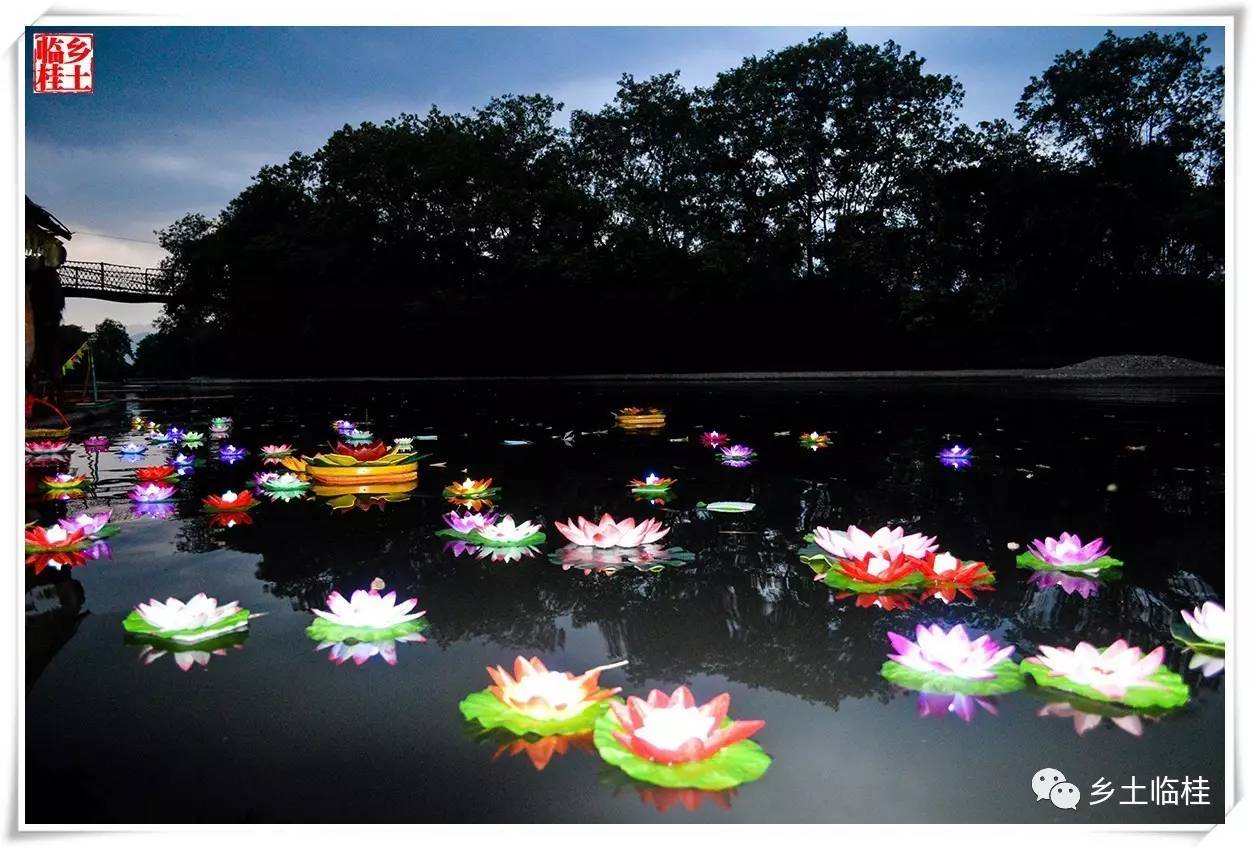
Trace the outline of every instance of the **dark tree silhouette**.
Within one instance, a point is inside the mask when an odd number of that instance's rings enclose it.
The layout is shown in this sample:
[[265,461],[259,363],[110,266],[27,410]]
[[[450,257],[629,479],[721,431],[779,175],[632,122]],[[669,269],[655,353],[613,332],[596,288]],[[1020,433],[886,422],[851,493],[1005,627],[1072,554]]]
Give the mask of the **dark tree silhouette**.
[[565,129],[557,118],[562,105],[543,95],[504,95],[467,114],[426,113],[341,128],[316,151],[262,169],[217,218],[189,214],[158,233],[177,281],[156,333],[139,343],[135,372],[144,375],[333,375],[1043,366],[1118,352],[1168,353],[1219,362],[1222,355],[1224,140],[1221,68],[1207,67],[1204,38],[1154,33],[1127,39],[1109,33],[1093,50],[1065,52],[1027,86],[1017,107],[1018,128],[1003,119],[969,128],[955,118],[964,92],[955,78],[926,72],[923,59],[895,44],[859,45],[840,32],[746,60],[705,88],[685,88],[677,72],[640,80],[624,75],[614,100],[596,112],[574,111]]

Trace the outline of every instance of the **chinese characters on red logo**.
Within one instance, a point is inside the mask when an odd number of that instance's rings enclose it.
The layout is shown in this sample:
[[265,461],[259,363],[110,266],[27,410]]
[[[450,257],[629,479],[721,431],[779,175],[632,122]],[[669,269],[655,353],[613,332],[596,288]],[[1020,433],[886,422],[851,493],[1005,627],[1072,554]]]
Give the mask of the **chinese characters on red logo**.
[[34,33],[32,60],[33,78],[33,89],[35,93],[87,94],[92,92],[94,80],[94,35],[87,33]]

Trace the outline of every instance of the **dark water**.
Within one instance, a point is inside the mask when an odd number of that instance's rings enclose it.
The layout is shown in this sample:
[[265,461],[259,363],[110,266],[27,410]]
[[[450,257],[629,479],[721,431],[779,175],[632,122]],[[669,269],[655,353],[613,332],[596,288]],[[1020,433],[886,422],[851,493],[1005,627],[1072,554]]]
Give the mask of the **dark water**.
[[[1223,424],[1220,383],[1124,384],[866,382],[729,385],[452,384],[390,383],[201,389],[217,400],[134,395],[128,412],[205,431],[212,415],[234,415],[233,441],[254,454],[232,467],[213,459],[181,484],[173,519],[131,518],[126,498],[134,467],[108,452],[91,461],[78,445],[71,465],[99,477],[88,504],[112,507],[124,530],[112,539],[112,559],[36,576],[27,568],[26,820],[30,822],[495,821],[706,821],[1203,823],[1220,821],[1223,798],[1224,677],[1203,679],[1172,644],[1168,661],[1193,686],[1190,704],[1133,734],[1106,719],[1079,735],[1071,717],[1039,716],[1049,701],[1033,689],[996,699],[997,714],[918,716],[918,694],[896,690],[879,676],[890,630],[910,633],[918,622],[965,623],[1033,655],[1037,645],[1127,639],[1146,648],[1165,642],[1179,609],[1223,598]],[[576,742],[538,771],[525,751],[465,726],[456,703],[489,683],[483,668],[520,653],[575,672],[624,657],[630,665],[603,678],[631,694],[688,684],[701,701],[729,690],[732,716],[767,720],[757,738],[774,760],[763,779],[715,797],[638,785]],[[367,418],[380,437],[437,432],[411,500],[336,513],[322,501],[261,504],[246,525],[211,527],[199,497],[243,485],[260,466],[259,445],[286,440],[309,452],[328,442],[332,418]],[[837,597],[796,558],[806,530],[851,524],[924,530],[962,558],[986,559],[998,575],[997,590],[947,604],[934,598],[890,611]],[[124,640],[121,619],[137,601],[202,591],[262,613],[241,646],[183,673],[168,655],[146,665]],[[363,587],[376,575],[429,611],[428,642],[398,645],[396,663],[335,664],[303,632],[329,591]],[[550,563],[545,555],[563,544],[551,521],[606,510],[619,517],[657,515],[674,528],[669,541],[697,554],[692,564],[658,573],[586,574]],[[439,490],[464,469],[502,485],[501,509],[545,522],[550,538],[538,557],[507,563],[453,556],[434,534],[447,507]],[[1064,530],[1106,537],[1126,564],[1124,578],[1088,598],[1030,585],[1005,545]],[[1162,806],[1119,787],[1157,777],[1207,779],[1210,805]],[[761,454],[752,469],[723,469],[695,439],[707,427],[726,431]],[[1085,793],[1076,811],[1035,801],[1029,780],[1042,767],[1058,768]],[[611,410],[631,403],[662,405],[670,419],[658,436],[608,431]],[[625,482],[649,470],[677,477],[676,498],[663,508],[634,500]],[[934,452],[956,440],[974,446],[977,460],[964,472],[941,467]],[[700,515],[694,504],[714,499],[756,501],[748,515]],[[29,515],[45,522],[83,505],[42,503],[32,494]],[[812,428],[832,433],[831,449],[804,451],[795,437]],[[1090,786],[1101,777],[1119,788],[1112,800],[1090,806]],[[120,418],[100,431],[120,439],[127,423]],[[534,440],[533,446],[502,447],[505,438]],[[155,447],[141,464],[155,464],[165,451]],[[552,436],[574,430],[573,447]]]

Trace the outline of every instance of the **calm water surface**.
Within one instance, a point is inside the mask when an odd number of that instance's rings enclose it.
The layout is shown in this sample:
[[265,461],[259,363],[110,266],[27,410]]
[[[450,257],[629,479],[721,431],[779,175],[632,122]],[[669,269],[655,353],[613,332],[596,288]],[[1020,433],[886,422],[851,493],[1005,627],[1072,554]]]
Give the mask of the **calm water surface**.
[[[1217,822],[1223,801],[1223,675],[1204,679],[1172,643],[1167,662],[1193,686],[1189,705],[1132,733],[1112,720],[1062,714],[1035,688],[996,699],[967,722],[953,714],[925,715],[917,694],[896,689],[879,676],[890,630],[910,633],[917,623],[965,624],[1033,655],[1038,644],[1108,643],[1120,636],[1146,648],[1165,642],[1178,610],[1223,597],[1223,425],[1221,383],[915,383],[885,380],[835,383],[673,384],[390,383],[204,387],[197,398],[156,387],[131,395],[127,413],[205,431],[211,415],[233,415],[232,442],[253,452],[237,465],[220,463],[210,441],[204,466],[182,481],[170,519],[133,516],[127,498],[136,465],[158,464],[168,451],[154,446],[138,464],[76,446],[69,465],[97,480],[87,500],[45,503],[30,482],[28,518],[44,522],[91,507],[111,507],[123,530],[111,539],[112,557],[71,569],[26,570],[26,815],[29,822],[442,821]],[[669,791],[633,782],[576,739],[538,770],[541,752],[465,725],[456,703],[489,683],[483,668],[521,653],[573,672],[625,657],[630,665],[603,678],[633,694],[687,684],[701,701],[729,690],[732,716],[769,722],[756,737],[774,760],[763,779],[719,795]],[[263,503],[234,527],[211,526],[199,498],[244,485],[260,467],[259,445],[286,440],[311,453],[331,440],[330,420],[365,419],[380,437],[436,433],[411,498],[336,511],[323,499]],[[945,603],[936,597],[891,610],[836,596],[797,559],[806,531],[850,525],[899,525],[938,536],[944,549],[989,563],[999,577],[994,591]],[[397,663],[334,664],[303,632],[329,591],[363,587],[376,576],[428,610],[427,642],[397,645]],[[136,602],[202,591],[261,613],[239,645],[183,672],[168,654],[146,664],[120,622]],[[668,541],[696,553],[693,563],[659,573],[564,570],[546,557],[564,544],[551,521],[607,511],[618,517],[656,515],[674,528]],[[549,540],[536,557],[506,563],[455,555],[440,537],[443,486],[466,473],[495,478],[501,510],[546,524]],[[1088,597],[1031,584],[1006,545],[1065,530],[1104,536],[1127,564],[1123,578]],[[1142,804],[1088,803],[1093,782],[1146,785],[1158,777],[1208,779],[1211,806]],[[1061,769],[1086,795],[1073,812],[1036,801],[1028,783],[1043,766]],[[757,449],[759,460],[749,469],[722,468],[698,442],[697,433],[714,427]],[[662,406],[670,418],[657,435],[610,430],[612,410],[630,404]],[[626,482],[650,470],[680,479],[667,505],[635,501]],[[976,459],[967,470],[946,469],[933,454],[955,440],[974,447]],[[702,513],[697,502],[748,499],[759,505],[746,516]],[[832,433],[831,449],[801,449],[796,436],[814,428]],[[125,441],[127,418],[94,429]]]

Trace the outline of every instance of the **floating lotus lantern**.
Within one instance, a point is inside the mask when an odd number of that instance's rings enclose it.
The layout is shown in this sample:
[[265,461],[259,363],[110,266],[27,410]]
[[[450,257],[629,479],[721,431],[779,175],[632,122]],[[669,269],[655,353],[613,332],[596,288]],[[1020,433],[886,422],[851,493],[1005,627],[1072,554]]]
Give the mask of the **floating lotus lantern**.
[[417,462],[425,455],[416,453],[400,453],[388,450],[384,444],[377,442],[367,445],[350,445],[340,442],[333,453],[325,454],[319,453],[303,462],[289,458],[282,460],[283,465],[291,470],[307,472],[316,483],[333,486],[346,486],[370,484],[411,483],[417,480]]
[[665,413],[661,410],[656,408],[628,407],[614,413],[617,425],[621,428],[627,430],[644,430],[657,429],[663,427],[666,421]]
[[69,532],[81,531],[85,539],[94,541],[109,537],[119,531],[117,526],[110,523],[112,516],[111,511],[104,511],[95,513],[81,512],[71,518],[60,519],[57,524]]
[[135,477],[140,482],[151,482],[164,480],[173,477],[177,475],[177,468],[173,465],[160,465],[156,466],[143,467],[135,469]]
[[815,529],[812,538],[821,549],[820,553],[811,556],[801,555],[802,560],[816,571],[818,579],[822,579],[831,587],[855,591],[881,592],[919,587],[927,581],[920,568],[920,561],[938,549],[935,539],[918,533],[906,535],[902,528],[882,527],[871,534],[851,525],[846,532],[819,527]]
[[766,725],[762,720],[736,721],[727,717],[731,696],[725,692],[698,708],[689,689],[680,686],[671,696],[655,689],[644,699],[629,697],[626,704],[610,703],[610,710],[596,720],[593,740],[602,758],[636,779],[670,788],[726,789],[760,778],[770,766],[771,759],[750,737]]
[[248,610],[240,607],[236,600],[220,606],[217,600],[202,592],[195,595],[186,603],[171,597],[163,603],[154,599],[137,605],[123,621],[123,626],[129,633],[155,640],[187,644],[197,644],[246,629],[250,615]]
[[69,442],[59,440],[29,440],[25,442],[25,453],[35,455],[53,455],[68,452],[70,448]]
[[185,454],[180,452],[175,455],[171,461],[177,469],[181,469],[193,467],[196,463],[196,459],[193,455]]
[[1103,583],[1098,579],[1077,574],[1072,574],[1056,571],[1038,571],[1031,574],[1028,580],[1028,584],[1039,589],[1047,589],[1058,586],[1065,594],[1076,594],[1085,599],[1089,599],[1096,594]]
[[498,495],[501,488],[492,486],[493,478],[475,479],[467,477],[464,481],[451,483],[443,489],[443,496],[450,501],[485,501]]
[[637,524],[633,517],[617,522],[606,512],[596,524],[581,516],[564,524],[559,521],[553,522],[560,533],[574,545],[604,549],[613,548],[631,548],[654,544],[671,531],[659,521],[651,517]]
[[127,495],[132,501],[140,503],[154,503],[169,500],[174,494],[176,490],[174,486],[158,482],[151,482],[144,484],[136,484]]
[[716,430],[708,432],[702,433],[700,437],[701,443],[704,447],[713,448],[718,448],[729,444],[730,440],[729,436]]
[[1147,654],[1121,639],[1102,649],[1083,641],[1073,649],[1050,646],[1039,646],[1041,655],[1025,659],[1019,667],[1040,686],[1057,689],[1097,702],[1113,702],[1137,709],[1168,709],[1183,705],[1189,698],[1189,689],[1181,677],[1163,665],[1165,649],[1159,646]]
[[37,526],[26,528],[25,533],[25,544],[26,552],[30,553],[70,551],[82,548],[86,543],[87,535],[81,528],[67,529],[59,524],[47,528]]
[[40,484],[43,488],[55,491],[77,490],[85,486],[89,480],[88,476],[65,473],[58,473],[53,475],[45,476],[41,479]]
[[202,432],[194,431],[186,431],[183,435],[181,440],[183,444],[189,447],[194,447],[203,443],[204,439],[204,435]]
[[139,456],[147,452],[147,446],[133,441],[129,441],[118,448],[118,452],[124,456]]
[[694,555],[678,547],[666,548],[656,543],[669,534],[670,529],[657,520],[650,518],[638,523],[632,517],[617,522],[610,514],[605,514],[596,524],[581,516],[566,523],[555,522],[556,529],[572,544],[551,554],[550,560],[566,569],[575,568],[588,572],[613,573],[625,568],[645,571],[658,572],[671,565],[683,565],[692,560]]
[[995,581],[994,575],[985,563],[977,561],[963,561],[946,552],[927,554],[917,560],[917,569],[923,576],[928,586],[925,593],[926,598],[937,597],[945,602],[954,602],[957,592],[970,599],[974,599],[974,591],[989,590]]
[[654,473],[649,472],[641,479],[633,479],[630,483],[631,493],[652,497],[668,494],[676,480],[668,477],[660,477]]
[[327,597],[327,610],[315,609],[316,618],[306,631],[309,637],[321,642],[378,642],[392,640],[420,631],[426,623],[420,619],[427,613],[423,611],[412,612],[418,601],[415,597],[398,603],[395,590],[382,594],[379,588],[373,587],[352,592],[351,599],[346,599],[336,590]]
[[1189,648],[1198,655],[1214,657],[1224,657],[1226,643],[1232,634],[1230,616],[1221,604],[1212,601],[1208,601],[1190,612],[1184,610],[1180,613],[1186,625],[1176,624],[1171,628],[1175,640]]
[[1123,562],[1108,555],[1109,547],[1101,537],[1084,544],[1079,536],[1062,531],[1058,540],[1048,536],[1042,541],[1035,539],[1024,553],[1018,554],[1017,561],[1018,567],[1043,571],[1060,571],[1093,575],[1105,570],[1122,567]]
[[757,456],[754,450],[746,445],[738,444],[720,448],[719,460],[723,466],[735,468],[745,468],[750,466]]
[[255,474],[254,482],[267,492],[290,493],[301,493],[307,490],[311,485],[309,481],[289,472],[281,474],[269,472]]
[[166,440],[178,443],[182,438],[185,433],[181,428],[170,426],[165,432]]
[[948,715],[954,715],[967,723],[971,722],[979,707],[991,715],[998,715],[998,710],[994,698],[958,693],[918,692],[917,713],[919,717],[944,717]]
[[969,467],[972,463],[972,448],[963,447],[959,444],[955,444],[940,451],[936,454],[942,464],[956,470],[961,470]]
[[343,433],[343,437],[349,442],[364,443],[369,443],[375,441],[373,431],[359,429],[354,427],[346,433]]
[[511,515],[505,515],[498,520],[473,533],[470,540],[491,547],[530,547],[542,543],[547,539],[539,524],[527,520],[518,524]]
[[394,451],[402,453],[412,452],[413,448],[413,437],[398,437],[394,439]]
[[351,422],[345,419],[340,419],[332,422],[331,426],[339,435],[345,435],[356,427]]
[[821,433],[814,431],[801,434],[799,441],[802,447],[815,451],[829,447],[831,442],[830,436],[825,433]]
[[494,684],[465,698],[459,705],[462,714],[468,721],[476,721],[488,729],[502,728],[520,736],[530,734],[542,736],[564,735],[588,731],[608,707],[608,702],[621,688],[600,688],[599,677],[604,671],[625,666],[625,661],[596,667],[577,676],[569,672],[549,671],[538,657],[528,659],[518,655],[514,663],[512,676],[504,667],[487,668],[487,672]]
[[241,511],[249,509],[256,505],[256,501],[251,492],[246,489],[238,493],[228,490],[221,495],[209,495],[202,500],[206,509],[214,512]]
[[147,426],[147,420],[142,416],[136,416],[132,417],[130,426],[132,431],[136,432],[141,431]]
[[230,444],[226,444],[221,447],[218,452],[219,459],[226,464],[233,464],[243,459],[247,454],[247,450]]
[[149,441],[154,444],[165,444],[170,443],[173,439],[166,433],[158,429],[152,429],[146,436]]
[[210,433],[216,435],[223,435],[229,432],[233,426],[233,419],[228,416],[220,416],[212,418],[209,425]]
[[87,437],[83,442],[84,448],[91,452],[98,452],[107,449],[109,445],[109,441],[108,437],[101,435]]
[[919,624],[916,629],[916,642],[894,632],[888,632],[888,638],[895,651],[881,669],[881,674],[891,682],[902,687],[922,691],[986,696],[1010,693],[1024,687],[1024,680],[1018,665],[1009,658],[1015,649],[1012,645],[1002,646],[985,634],[971,641],[963,626],[959,624],[946,632],[936,624],[928,627]]
[[496,514],[488,512],[484,513],[462,514],[454,510],[444,515],[443,519],[449,528],[437,532],[438,535],[464,540],[468,540],[475,533],[495,523],[498,518]]
[[263,458],[267,461],[276,460],[293,455],[294,449],[291,444],[285,443],[279,444],[269,444],[261,446],[261,453]]

